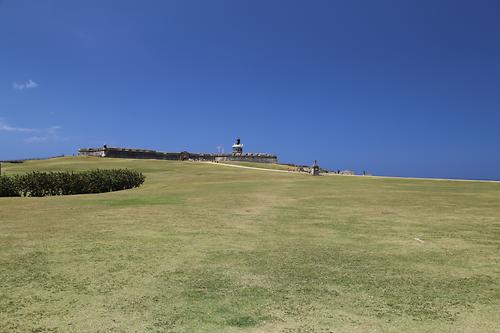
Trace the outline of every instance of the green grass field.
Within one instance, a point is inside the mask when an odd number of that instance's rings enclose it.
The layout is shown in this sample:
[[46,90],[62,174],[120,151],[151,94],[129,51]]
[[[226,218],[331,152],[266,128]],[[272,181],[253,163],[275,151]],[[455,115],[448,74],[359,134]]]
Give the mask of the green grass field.
[[147,177],[144,185],[137,189],[104,194],[35,198],[0,198],[0,331],[9,332],[155,331],[178,332],[500,332],[500,183],[461,182],[330,176],[312,177],[305,174],[258,171],[203,163],[89,158],[60,158],[48,160],[2,165],[7,174],[36,170],[82,170],[96,168],[132,168],[144,172]]
[[249,167],[253,167],[260,168],[277,170],[294,171],[296,170],[296,167],[291,166],[282,164],[272,164],[264,163],[246,162],[242,162],[226,161],[220,163],[224,164],[228,164],[244,166]]

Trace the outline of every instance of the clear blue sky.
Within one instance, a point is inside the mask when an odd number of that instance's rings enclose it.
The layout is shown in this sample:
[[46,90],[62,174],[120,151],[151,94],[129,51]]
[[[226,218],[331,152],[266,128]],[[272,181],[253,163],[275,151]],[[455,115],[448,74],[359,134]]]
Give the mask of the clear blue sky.
[[337,1],[285,1],[261,0],[98,1],[0,0],[0,160],[74,153],[80,147],[107,145],[148,148],[169,151],[215,152],[218,144],[229,150],[235,136],[240,136],[248,151],[277,153],[281,162],[310,163],[316,158],[323,167],[386,175],[500,179],[500,1],[421,0]]

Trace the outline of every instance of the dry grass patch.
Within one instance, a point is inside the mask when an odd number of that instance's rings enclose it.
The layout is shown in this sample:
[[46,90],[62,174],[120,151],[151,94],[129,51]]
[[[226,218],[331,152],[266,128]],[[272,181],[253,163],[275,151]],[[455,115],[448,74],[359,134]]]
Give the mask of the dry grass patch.
[[105,168],[129,168],[139,170],[148,177],[141,188],[123,192],[51,198],[0,198],[0,331],[128,331],[199,332],[407,332],[418,331],[441,332],[495,332],[499,323],[500,292],[500,184],[429,181],[351,177],[318,177],[215,166],[201,163],[89,158],[62,158],[2,166],[7,173]]

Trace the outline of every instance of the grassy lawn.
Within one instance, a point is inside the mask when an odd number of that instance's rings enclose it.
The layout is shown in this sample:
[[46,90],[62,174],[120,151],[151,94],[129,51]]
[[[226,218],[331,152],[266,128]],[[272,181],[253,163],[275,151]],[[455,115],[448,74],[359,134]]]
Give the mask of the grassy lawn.
[[500,325],[500,183],[459,182],[352,177],[312,177],[304,174],[265,172],[203,163],[89,158],[59,158],[51,160],[2,165],[7,174],[32,170],[78,170],[121,167],[137,169],[147,175],[145,184],[137,189],[103,194],[37,198],[0,198],[0,332],[50,331],[66,332],[101,331],[224,332],[498,332]]

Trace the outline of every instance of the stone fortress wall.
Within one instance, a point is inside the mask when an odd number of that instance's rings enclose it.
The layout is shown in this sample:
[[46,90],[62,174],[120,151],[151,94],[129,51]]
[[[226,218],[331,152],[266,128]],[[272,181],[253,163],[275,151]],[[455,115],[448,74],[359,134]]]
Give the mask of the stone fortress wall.
[[219,153],[215,154],[207,153],[191,153],[186,151],[180,152],[162,152],[153,150],[124,148],[109,147],[105,146],[96,148],[83,148],[79,149],[78,154],[80,156],[93,156],[98,157],[121,158],[153,159],[168,160],[192,160],[218,162],[237,161],[245,162],[268,163],[277,163],[278,161],[277,156],[273,154],[259,153],[243,153],[243,146],[240,141],[238,138],[233,146],[233,152],[230,154],[225,154]]
[[274,163],[274,164],[278,163],[277,156],[269,154],[250,154],[234,155],[228,154],[226,155],[220,155],[216,156],[215,161],[218,162],[237,161],[244,162],[267,163]]

